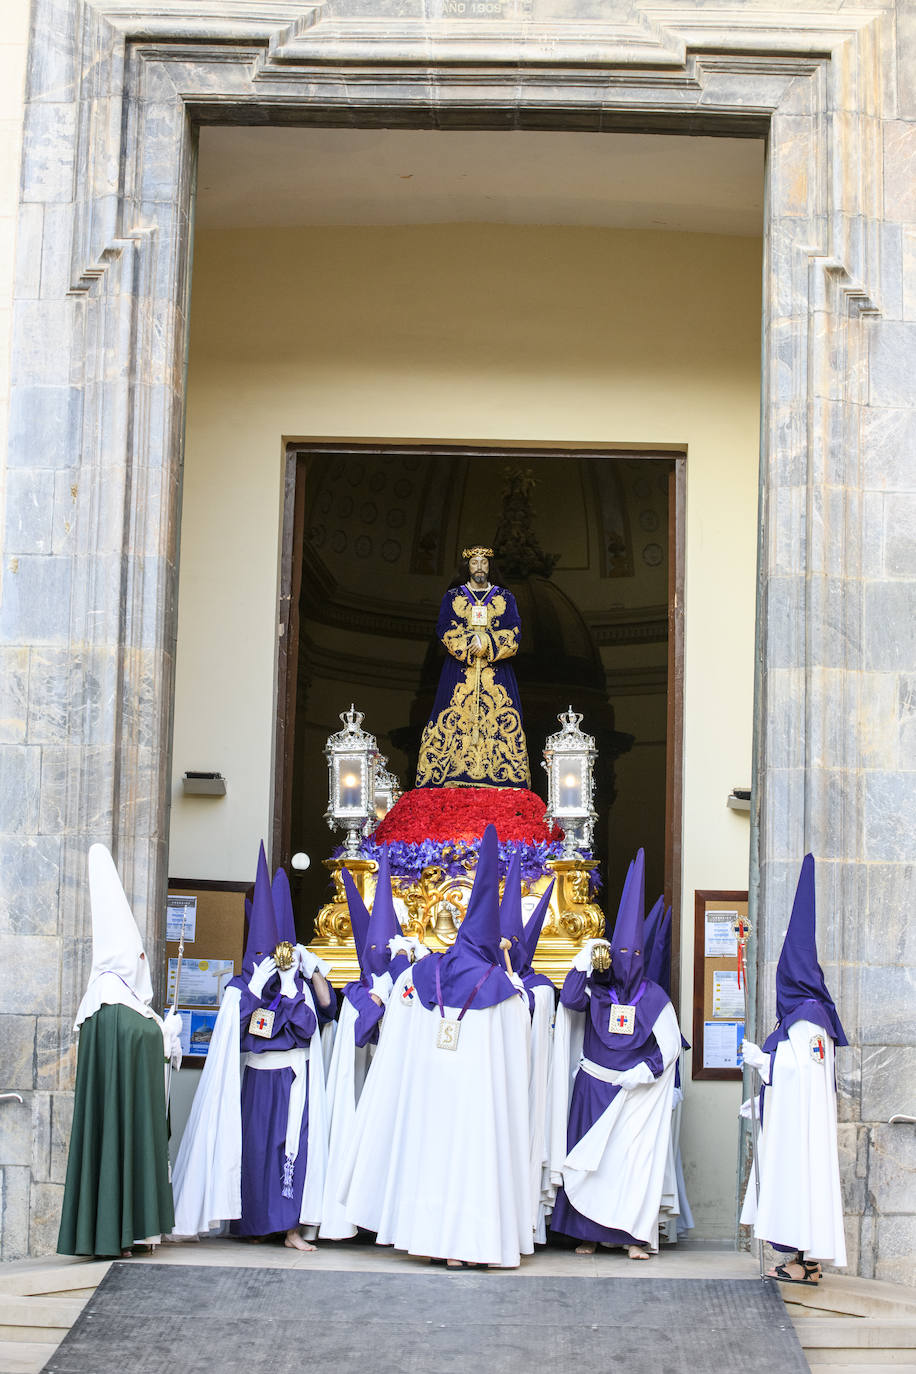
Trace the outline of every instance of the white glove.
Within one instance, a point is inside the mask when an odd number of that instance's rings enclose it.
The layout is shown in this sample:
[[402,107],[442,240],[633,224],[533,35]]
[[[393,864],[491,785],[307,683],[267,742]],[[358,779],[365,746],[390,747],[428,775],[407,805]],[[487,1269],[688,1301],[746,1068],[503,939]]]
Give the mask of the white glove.
[[770,1061],[770,1056],[749,1040],[743,1039],[741,1050],[744,1062],[748,1067],[759,1071],[762,1075],[766,1072],[768,1082],[768,1076]]
[[617,1079],[617,1086],[630,1091],[640,1086],[648,1086],[656,1081],[651,1069],[645,1062],[641,1062],[636,1065],[622,1072]]
[[429,953],[428,949],[417,937],[400,935],[391,938],[387,944],[392,957],[402,953],[412,956],[412,962],[415,962]]
[[295,949],[299,957],[299,968],[306,979],[311,979],[316,971],[326,978],[330,972],[332,966],[324,960],[314,954],[304,944],[296,944]]
[[393,986],[390,974],[386,973],[384,975],[372,975],[372,986],[371,993],[378,997],[383,1006],[386,1005]]
[[253,972],[248,984],[249,989],[255,997],[260,998],[267,982],[276,971],[276,964],[273,957],[270,955],[254,966]]
[[176,1012],[170,1011],[163,1020],[164,1043],[166,1048],[165,1056],[176,1070],[180,1067],[182,1060],[182,1053],[180,1040],[183,1024],[183,1018]]
[[607,941],[603,939],[589,939],[583,945],[574,958],[572,964],[572,968],[578,971],[587,973],[591,970],[592,954],[595,947],[599,945],[610,947]]
[[292,1000],[297,996],[299,990],[295,982],[296,968],[295,964],[288,969],[280,971],[280,986],[282,996]]

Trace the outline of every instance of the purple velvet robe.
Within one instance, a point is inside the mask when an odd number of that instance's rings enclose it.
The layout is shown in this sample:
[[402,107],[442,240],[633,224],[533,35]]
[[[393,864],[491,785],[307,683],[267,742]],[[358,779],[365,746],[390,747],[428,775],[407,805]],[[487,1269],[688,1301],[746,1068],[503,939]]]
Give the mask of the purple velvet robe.
[[[308,1119],[308,1096],[303,1114],[299,1148],[293,1171],[292,1198],[282,1196],[289,1098],[294,1076],[291,1067],[265,1071],[243,1068],[241,1087],[242,1147],[241,1178],[241,1219],[232,1225],[232,1233],[244,1236],[261,1236],[290,1230],[298,1225],[307,1159]],[[293,1000],[279,995],[279,978],[273,976],[258,999],[252,994],[244,977],[233,979],[229,985],[240,989],[240,1048],[242,1053],[259,1053],[307,1047],[321,1022],[333,1017],[334,1002],[316,1016],[303,994],[301,976],[297,975],[298,994]],[[271,1007],[280,996],[274,1012],[273,1034],[269,1040],[249,1034],[248,1029],[253,1012]]]
[[[620,1000],[613,992],[607,975],[589,974],[573,969],[566,976],[560,996],[563,1005],[574,1011],[586,1013],[583,1056],[606,1068],[621,1071],[645,1061],[657,1079],[664,1070],[662,1055],[651,1029],[668,999],[663,989],[648,981],[636,1006],[636,1028],[632,1036],[614,1036],[607,1031],[612,1003]],[[567,1149],[572,1149],[610,1105],[621,1089],[584,1072],[578,1072],[573,1087],[567,1133]],[[569,1202],[564,1188],[557,1191],[550,1229],[584,1241],[615,1245],[646,1244],[648,1239],[605,1227],[580,1213]]]

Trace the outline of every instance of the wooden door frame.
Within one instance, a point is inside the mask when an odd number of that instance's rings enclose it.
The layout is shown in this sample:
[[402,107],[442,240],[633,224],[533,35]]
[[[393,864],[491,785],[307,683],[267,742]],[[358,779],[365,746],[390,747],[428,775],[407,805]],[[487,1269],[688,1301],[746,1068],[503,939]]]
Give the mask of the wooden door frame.
[[419,449],[430,454],[518,459],[528,456],[569,458],[577,456],[624,458],[629,456],[673,462],[668,494],[668,543],[669,565],[665,829],[665,902],[672,907],[671,940],[671,994],[676,1010],[680,1005],[680,941],[682,853],[684,624],[686,453],[681,449],[605,445],[543,446],[529,444],[475,445],[447,444],[418,440],[374,442],[286,440],[284,458],[284,498],[281,527],[276,684],[277,710],[274,737],[274,773],[271,864],[287,864],[291,856],[291,818],[300,625],[299,613],[305,529],[305,482],[300,478],[310,457],[335,453],[390,454]]

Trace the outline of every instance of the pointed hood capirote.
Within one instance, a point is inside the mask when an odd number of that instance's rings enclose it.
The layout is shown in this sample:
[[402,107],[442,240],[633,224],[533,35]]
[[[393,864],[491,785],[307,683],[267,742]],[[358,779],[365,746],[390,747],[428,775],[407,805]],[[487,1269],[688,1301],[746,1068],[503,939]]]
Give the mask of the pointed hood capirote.
[[671,908],[665,908],[664,897],[660,896],[645,919],[645,974],[647,979],[659,985],[670,995],[670,950]]
[[272,898],[279,941],[286,941],[295,946],[297,942],[294,913],[289,879],[285,869],[280,867],[275,874],[272,885]]
[[509,953],[513,968],[516,972],[520,972],[524,957],[523,941],[524,931],[522,908],[521,877],[521,860],[517,850],[512,856],[506,874],[503,895],[499,910],[500,937],[510,941]]
[[495,827],[488,824],[479,848],[476,873],[465,917],[460,925],[452,948],[441,956],[431,955],[419,961],[414,968],[414,985],[422,1002],[429,1007],[438,1006],[436,975],[438,970],[443,1006],[461,1009],[471,997],[470,1009],[483,1010],[519,994],[507,975],[500,945],[498,855],[498,839]]
[[94,844],[89,850],[88,869],[92,927],[92,964],[86,992],[79,1006],[74,1024],[76,1029],[104,1004],[121,1003],[151,1019],[160,1020],[150,1006],[153,993],[151,976],[141,936],[110,852],[103,844]]
[[361,896],[349,871],[343,866],[341,874],[348,905],[349,914],[356,952],[361,969],[364,968],[365,949],[370,917],[369,912]]
[[645,977],[645,932],[644,910],[645,854],[640,848],[627,874],[619,906],[611,943],[611,982],[622,1003],[631,1003]]
[[800,1020],[808,1020],[823,1027],[839,1046],[846,1046],[848,1041],[833,1001],[827,988],[817,954],[816,933],[815,860],[810,852],[803,860],[790,918],[776,972],[776,1005],[779,1025],[763,1045],[769,1051],[774,1050],[779,1041],[786,1038],[790,1026]]
[[524,928],[521,943],[522,951],[519,963],[516,967],[517,971],[523,978],[527,987],[542,985],[553,987],[551,980],[545,975],[533,971],[532,966],[533,960],[544,923],[547,915],[556,880],[554,877],[539,899],[529,920]]
[[279,940],[276,917],[274,911],[272,887],[263,843],[261,841],[247,941],[243,959],[243,972],[250,974],[255,964],[272,954]]
[[387,845],[382,845],[374,898],[364,943],[364,950],[359,962],[365,974],[379,976],[388,972],[395,981],[409,964],[408,955],[401,953],[392,958],[388,945],[390,940],[402,934],[402,929],[395,908],[390,873],[389,849]]

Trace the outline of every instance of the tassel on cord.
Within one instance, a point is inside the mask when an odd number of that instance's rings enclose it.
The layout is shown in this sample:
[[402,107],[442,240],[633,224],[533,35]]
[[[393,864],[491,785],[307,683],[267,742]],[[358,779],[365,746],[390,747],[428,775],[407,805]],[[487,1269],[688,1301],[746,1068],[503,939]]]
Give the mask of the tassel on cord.
[[295,1161],[291,1155],[286,1155],[284,1160],[283,1171],[283,1178],[282,1197],[292,1199],[293,1195],[293,1177]]

